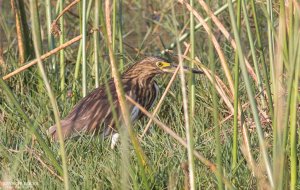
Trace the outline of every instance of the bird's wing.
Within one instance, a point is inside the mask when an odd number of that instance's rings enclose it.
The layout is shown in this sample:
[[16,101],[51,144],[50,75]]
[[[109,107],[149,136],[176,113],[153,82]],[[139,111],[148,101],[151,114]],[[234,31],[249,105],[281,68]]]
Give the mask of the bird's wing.
[[[142,106],[147,110],[150,110],[152,107],[155,101],[158,96],[158,90],[159,92],[158,86],[154,80],[153,83],[149,84],[150,85],[146,88],[141,89],[139,86],[136,86],[135,90],[131,90],[129,94],[126,95],[128,95],[134,100]],[[131,120],[134,121],[139,119],[144,115],[137,107],[133,105],[127,100],[127,104],[130,105],[129,108],[131,115]]]
[[[62,129],[63,134],[65,138],[72,136],[77,133],[88,132],[103,132],[107,133],[112,130],[115,126],[112,113],[112,107],[109,101],[107,92],[104,85],[95,89],[89,94],[75,105],[75,106],[65,119],[61,121]],[[120,117],[120,110],[116,91],[114,83],[111,79],[108,84],[110,91],[112,102],[114,106],[117,116]],[[48,133],[55,139],[57,139],[57,129],[55,125],[49,128]],[[129,91],[129,86],[124,85],[125,92]],[[101,128],[102,125],[105,128]]]

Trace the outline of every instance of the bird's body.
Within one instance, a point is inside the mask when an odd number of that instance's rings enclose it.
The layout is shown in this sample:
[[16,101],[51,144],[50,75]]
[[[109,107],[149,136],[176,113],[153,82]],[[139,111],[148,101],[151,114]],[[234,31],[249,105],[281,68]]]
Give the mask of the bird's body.
[[[61,121],[62,131],[64,138],[68,138],[82,133],[91,133],[102,134],[105,136],[116,133],[116,124],[113,115],[113,104],[118,123],[122,125],[122,116],[114,82],[112,79],[108,82],[109,92],[107,92],[105,85],[95,89],[80,101],[76,105],[68,115],[68,116]],[[125,94],[134,100],[148,110],[152,107],[154,102],[158,95],[158,86],[154,80],[154,76],[168,72],[172,72],[174,66],[162,59],[157,57],[148,57],[132,66],[125,72],[121,75],[121,80]],[[131,120],[135,121],[143,116],[142,112],[136,107],[128,101],[126,101],[129,111],[131,114]],[[55,139],[58,139],[57,129],[55,125],[48,129],[48,133]],[[109,93],[111,96],[111,103],[109,100]],[[170,68],[170,71],[166,70]]]

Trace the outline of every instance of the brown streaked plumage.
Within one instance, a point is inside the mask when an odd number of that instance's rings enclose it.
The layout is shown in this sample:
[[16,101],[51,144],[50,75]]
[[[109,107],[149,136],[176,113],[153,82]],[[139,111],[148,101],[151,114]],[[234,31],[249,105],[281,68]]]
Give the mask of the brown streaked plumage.
[[[102,134],[106,136],[110,134],[116,133],[115,123],[113,117],[112,111],[104,85],[95,89],[80,101],[79,101],[69,114],[62,121],[61,119],[62,130],[64,138],[68,138],[77,134],[85,132],[88,133],[93,133]],[[133,65],[121,75],[121,80],[125,94],[129,96],[149,111],[158,95],[158,86],[153,78],[157,75],[165,73],[171,73],[175,71],[176,66],[167,62],[163,59],[158,57],[148,57]],[[113,102],[118,118],[119,123],[122,123],[121,118],[121,113],[114,82],[112,78],[108,83]],[[131,116],[132,122],[142,117],[142,112],[128,101],[125,103],[127,103]],[[49,128],[48,133],[56,140],[58,136],[55,125]],[[195,70],[191,70],[195,73],[202,73],[201,71]],[[190,69],[186,68],[184,69],[187,71]]]

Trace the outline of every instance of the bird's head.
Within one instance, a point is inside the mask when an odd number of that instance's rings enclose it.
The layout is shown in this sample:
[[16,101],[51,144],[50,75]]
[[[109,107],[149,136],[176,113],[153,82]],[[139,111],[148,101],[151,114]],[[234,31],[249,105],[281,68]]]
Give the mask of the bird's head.
[[[162,58],[158,57],[148,57],[141,60],[143,61],[138,62],[129,68],[124,74],[124,76],[129,76],[147,79],[150,78],[154,77],[155,75],[167,73],[174,73],[178,65],[172,63]],[[193,69],[188,68],[190,67],[183,66],[184,72],[191,73],[189,72],[195,73],[202,74],[203,72],[199,70]]]

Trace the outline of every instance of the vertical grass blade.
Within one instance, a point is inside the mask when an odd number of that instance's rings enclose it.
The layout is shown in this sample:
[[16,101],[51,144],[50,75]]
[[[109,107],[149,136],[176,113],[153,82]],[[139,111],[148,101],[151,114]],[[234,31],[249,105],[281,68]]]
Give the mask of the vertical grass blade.
[[[53,35],[51,33],[51,26],[52,20],[51,7],[52,7],[50,3],[50,0],[46,0],[45,4],[46,14],[47,33],[48,45],[48,51],[49,51],[55,48],[55,43]],[[57,65],[55,61],[55,57],[51,57],[51,59],[52,69],[53,69],[56,74],[57,72]]]
[[[290,93],[290,89],[292,82],[292,77],[288,80],[291,82],[286,83],[285,76],[284,75],[285,71],[284,67],[288,62],[288,54],[284,54],[287,50],[287,45],[288,41],[287,36],[285,3],[281,0],[280,5],[279,22],[277,39],[276,44],[276,48],[274,60],[274,72],[275,76],[274,85],[274,116],[273,127],[276,132],[274,136],[276,139],[276,143],[273,144],[274,148],[273,158],[274,160],[273,164],[275,187],[278,189],[283,189],[284,185],[284,179],[286,175],[285,163],[286,151],[286,140],[288,132],[288,125],[289,109]],[[286,84],[289,86],[287,90]]]
[[[34,25],[36,26],[34,30],[35,30],[34,32],[36,33],[37,37],[36,36],[37,44],[38,51],[42,53],[42,43],[41,30],[39,18],[39,10],[37,0],[30,0],[30,7],[33,7],[35,11],[32,14],[32,18],[34,19],[31,19],[32,25]],[[43,80],[42,82],[41,77],[38,77],[38,89],[41,93],[43,86]],[[40,73],[39,74],[40,76]]]
[[[117,66],[116,62],[115,61],[114,53],[112,47],[112,35],[110,19],[110,7],[109,0],[105,0],[105,19],[106,31],[103,31],[104,33],[106,43],[109,50],[109,53],[111,69],[112,76],[116,87],[116,91],[122,115],[122,117],[124,121],[124,127],[126,127],[125,133],[127,133],[133,145],[141,171],[142,180],[143,188],[146,189],[150,189],[146,175],[145,169],[151,170],[150,166],[148,165],[148,161],[146,156],[141,147],[136,136],[135,136],[134,132],[131,127],[132,125],[130,118],[130,114],[127,106],[125,102],[125,96]],[[126,155],[125,160],[127,156],[128,155]]]
[[[219,117],[218,110],[217,95],[215,86],[216,84],[216,79],[215,75],[216,69],[216,64],[214,56],[213,45],[211,39],[211,37],[212,33],[209,33],[209,40],[210,38],[209,45],[209,65],[211,66],[212,78],[212,83],[213,85],[211,87],[213,106],[213,120],[215,128],[215,149],[216,161],[217,169],[219,173],[222,173],[222,156],[221,151],[220,134],[220,130]],[[223,189],[222,179],[221,176],[217,176],[218,189],[221,190]],[[209,21],[209,25],[211,28],[212,24],[211,21]]]
[[20,14],[21,27],[23,36],[25,55],[25,61],[33,57],[34,53],[33,54],[32,40],[30,35],[30,31],[27,22],[28,24],[28,22],[25,9],[24,1],[20,0],[15,0],[16,4],[18,4],[18,6]]
[[62,158],[62,162],[64,185],[65,189],[68,190],[69,188],[69,182],[67,166],[65,150],[64,145],[64,139],[62,133],[60,122],[59,113],[56,101],[47,78],[47,76],[40,58],[40,52],[38,46],[37,28],[37,24],[38,23],[34,22],[35,16],[34,17],[36,10],[34,5],[33,7],[33,1],[35,0],[31,0],[30,3],[31,4],[30,8],[31,18],[33,30],[33,38],[35,53],[38,60],[38,66],[46,88],[50,99],[51,104],[54,110],[55,119],[57,126],[59,139],[60,145],[60,153]]
[[244,56],[243,54],[237,27],[235,20],[236,20],[235,17],[231,0],[228,0],[230,17],[235,39],[237,44],[237,49],[239,57],[240,62],[240,66],[245,83],[248,96],[250,103],[251,109],[253,113],[254,120],[256,125],[256,129],[258,136],[260,147],[261,152],[263,157],[270,185],[274,188],[274,183],[272,170],[268,155],[264,141],[264,138],[257,108],[257,104],[256,104],[254,95],[252,90],[252,86],[247,72],[244,60]]
[[122,18],[123,20],[122,11],[122,0],[118,0],[119,3],[117,4],[119,5],[118,8],[118,13],[119,17],[118,22],[118,31],[119,47],[119,52],[120,60],[119,58],[120,71],[123,71],[124,65],[124,60],[125,56],[124,55],[123,38],[123,25]]
[[[94,45],[94,59],[95,77],[95,86],[96,88],[99,87],[99,32],[97,31],[93,33]],[[99,14],[100,4],[100,0],[95,0],[94,9],[94,28],[98,28],[100,27]]]
[[[65,68],[66,64],[65,61],[65,57],[64,50],[63,50],[59,52],[60,72],[60,88],[61,92],[63,92],[61,97],[64,102],[65,98],[65,94],[67,93],[64,93],[65,87]],[[62,15],[59,20],[61,31],[61,33],[59,37],[59,43],[61,46],[64,42],[64,38],[65,34],[64,29],[64,16]],[[64,2],[64,0],[60,0],[59,3],[59,12],[61,13],[63,11],[64,7],[63,8]]]
[[271,94],[271,88],[269,72],[267,68],[267,65],[265,59],[265,55],[262,43],[261,37],[261,33],[259,29],[258,20],[256,10],[255,0],[251,0],[252,12],[254,22],[255,26],[256,35],[258,48],[259,49],[260,59],[262,63],[263,72],[264,80],[264,85],[266,89],[267,94],[268,106],[269,111],[272,119],[273,120],[274,113],[273,109],[273,98]]
[[[290,19],[294,18],[294,23],[293,27],[291,27],[290,31],[290,35],[292,35],[291,40],[292,38],[294,43],[291,43],[291,46],[293,46],[293,52],[291,52],[294,61],[291,64],[295,64],[294,69],[290,70],[290,72],[296,71],[293,78],[293,85],[291,91],[290,115],[290,165],[291,169],[290,176],[290,189],[293,190],[297,189],[297,185],[300,186],[299,178],[300,172],[300,168],[297,162],[299,162],[299,149],[297,151],[297,145],[299,148],[299,133],[297,135],[297,124],[298,126],[298,133],[299,131],[299,117],[299,111],[297,113],[297,105],[299,110],[300,98],[299,89],[300,67],[300,35],[299,31],[300,23],[299,24],[300,9],[293,9],[298,5],[292,3],[294,6],[291,5],[291,1],[289,1],[291,14]],[[291,65],[290,69],[293,68],[292,65]],[[298,172],[296,171],[298,167]]]
[[87,2],[86,0],[82,0],[82,10],[81,8],[82,14],[82,91],[83,97],[85,97],[87,93],[87,64],[86,49],[87,37],[86,39],[87,34],[86,29],[87,31],[87,22],[86,18],[87,14],[87,5],[86,7]]
[[[298,141],[299,144],[299,139],[297,140],[297,119],[299,120],[299,116],[297,117],[297,107],[299,104],[299,99],[297,102],[297,97],[299,97],[299,92],[298,87],[299,89],[300,65],[300,50],[299,46],[300,42],[299,40],[299,36],[298,35],[298,40],[297,45],[298,43],[297,51],[298,57],[296,63],[295,69],[295,73],[293,83],[290,106],[290,157],[290,165],[291,169],[290,178],[290,188],[291,190],[295,190],[297,185],[297,178],[299,174],[297,174],[297,160],[298,162],[299,158],[296,153],[300,150],[297,151],[297,142]],[[299,182],[298,180],[298,184],[299,186]]]
[[[177,40],[176,38],[177,44],[178,59],[180,70],[179,68],[181,84],[181,88],[183,99],[183,105],[184,113],[185,125],[187,144],[188,157],[189,169],[189,176],[190,188],[194,190],[195,188],[195,173],[194,168],[193,149],[193,145],[191,140],[192,136],[190,125],[189,115],[188,104],[188,98],[186,92],[186,88],[185,77],[183,69],[183,61],[182,54],[179,42],[177,37]],[[178,34],[178,32],[176,27],[177,23],[175,15],[174,5],[173,3],[172,10],[172,14],[173,28],[174,26],[176,37]],[[191,14],[193,14],[192,12],[191,10]]]
[[[82,60],[82,51],[83,41],[81,40],[79,45],[78,50],[76,61],[74,75],[73,83],[72,87],[72,91],[75,92],[76,90],[77,81],[79,76],[80,70],[80,64]],[[89,16],[92,4],[93,1],[89,1],[89,3],[87,13],[87,18],[89,18]],[[80,18],[80,23],[82,22],[82,16],[81,12],[82,6],[80,5],[83,5],[79,3],[79,15],[81,19]],[[77,96],[73,96],[72,99],[73,104],[75,103],[76,97]],[[80,30],[82,31],[82,24],[80,24]],[[101,3],[100,4],[101,6]]]
[[19,11],[20,9],[18,5],[15,0],[11,0],[11,5],[13,13],[14,12],[16,24],[16,32],[18,44],[19,60],[19,61],[22,65],[25,61],[25,49],[24,40],[24,36],[22,32],[21,21],[20,17],[20,13]]
[[260,94],[261,102],[264,109],[266,106],[263,86],[262,82],[261,75],[259,67],[256,53],[256,49],[254,45],[254,38],[253,38],[250,24],[249,17],[247,11],[246,4],[245,0],[242,0],[242,7],[244,15],[245,23],[247,31],[248,39],[250,45],[251,55],[252,53],[252,58],[256,74],[258,82],[258,88],[261,93]]
[[[189,123],[189,127],[186,128],[186,132],[189,149],[188,147],[188,155],[189,171],[190,189],[194,190],[195,188],[196,190],[195,183],[195,168],[193,152],[193,145],[194,147],[193,138],[193,121],[195,109],[195,77],[192,71],[189,75],[189,86],[190,92],[189,101],[190,105],[189,116],[189,121],[185,121]],[[190,61],[190,67],[194,69],[195,66],[193,61],[195,57],[195,24],[194,15],[191,10],[190,13],[190,57],[192,61]],[[190,4],[193,9],[194,7],[194,0],[190,0]],[[183,82],[182,80],[182,86],[184,83]]]
[[[238,127],[239,121],[238,123],[239,115],[241,115],[237,112],[239,112],[238,106],[239,107],[239,82],[239,63],[238,54],[239,53],[235,52],[235,57],[234,76],[234,115],[233,134],[233,138],[232,157],[232,164],[231,169],[233,170],[236,168],[238,159]],[[238,32],[240,33],[241,21],[241,0],[238,0],[237,3],[237,20],[236,20]]]
[[[190,13],[190,57],[192,61],[190,61],[190,67],[193,69],[195,66],[193,61],[195,57],[195,24],[194,15],[191,10]],[[192,118],[194,117],[195,105],[195,78],[194,73],[190,73],[189,85],[190,91],[190,118]],[[190,4],[192,9],[194,9],[194,0],[190,0]],[[192,124],[192,121],[189,123]]]
[[269,53],[270,71],[271,81],[273,81],[275,80],[274,75],[274,42],[273,25],[274,22],[273,17],[273,6],[272,8],[273,1],[271,0],[267,0],[267,11],[269,15],[269,18],[271,25],[269,24],[267,25],[268,29],[268,46]]
[[112,15],[112,48],[114,52],[115,54],[116,52],[115,53],[116,46],[116,34],[117,30],[116,32],[117,20],[117,3],[116,1],[118,0],[113,0],[112,9],[113,10]]
[[31,18],[32,23],[35,27],[36,28],[32,29],[36,31],[31,31],[36,33],[36,38],[37,42],[36,42],[38,46],[37,47],[40,53],[41,52],[42,54],[42,44],[41,31],[39,17],[38,5],[36,0],[30,0],[30,7],[33,7],[34,11],[35,10],[32,14],[32,20]]

